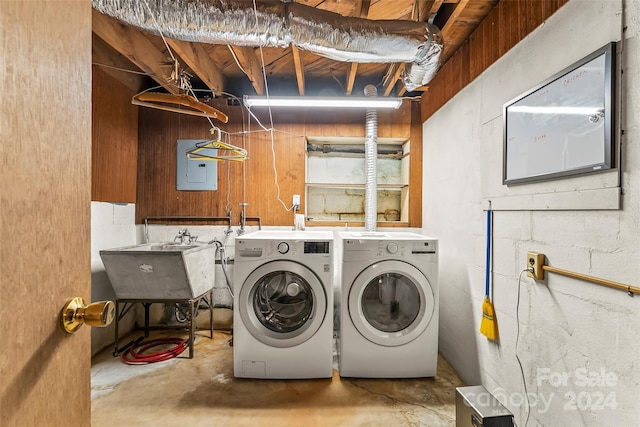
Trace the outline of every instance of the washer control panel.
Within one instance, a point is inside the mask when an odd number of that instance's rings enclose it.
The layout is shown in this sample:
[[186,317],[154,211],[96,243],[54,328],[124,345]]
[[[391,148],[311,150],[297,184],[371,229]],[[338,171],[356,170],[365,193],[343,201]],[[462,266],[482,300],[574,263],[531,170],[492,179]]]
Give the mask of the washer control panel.
[[280,242],[277,246],[277,251],[281,254],[285,254],[289,252],[289,244],[285,242]]
[[398,244],[394,242],[391,242],[387,244],[386,248],[387,252],[391,254],[395,254],[397,253],[399,249]]

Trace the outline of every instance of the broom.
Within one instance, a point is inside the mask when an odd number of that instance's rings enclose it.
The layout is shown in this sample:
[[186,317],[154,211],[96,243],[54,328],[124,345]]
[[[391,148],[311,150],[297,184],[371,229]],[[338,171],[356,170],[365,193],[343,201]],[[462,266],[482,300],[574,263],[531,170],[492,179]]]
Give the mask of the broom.
[[480,328],[481,333],[491,340],[496,340],[499,338],[499,334],[497,324],[497,320],[495,316],[495,310],[490,298],[490,275],[491,247],[492,233],[491,229],[492,221],[492,212],[490,208],[487,211],[487,235],[485,281],[485,296],[482,307],[482,318]]

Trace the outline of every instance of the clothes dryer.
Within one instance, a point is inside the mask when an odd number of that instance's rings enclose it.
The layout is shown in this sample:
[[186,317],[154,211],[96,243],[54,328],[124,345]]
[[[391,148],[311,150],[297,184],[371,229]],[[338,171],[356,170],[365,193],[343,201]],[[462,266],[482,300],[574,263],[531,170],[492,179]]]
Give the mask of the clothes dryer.
[[315,378],[330,378],[332,374],[333,313],[333,236],[332,232],[308,231],[258,231],[237,238],[235,246],[234,276],[234,373],[235,377],[282,379]]
[[436,375],[438,342],[438,265],[437,240],[413,233],[400,232],[378,233],[340,232],[339,236],[343,246],[342,263],[342,279],[340,295],[339,373],[345,377],[392,378],[432,377]]

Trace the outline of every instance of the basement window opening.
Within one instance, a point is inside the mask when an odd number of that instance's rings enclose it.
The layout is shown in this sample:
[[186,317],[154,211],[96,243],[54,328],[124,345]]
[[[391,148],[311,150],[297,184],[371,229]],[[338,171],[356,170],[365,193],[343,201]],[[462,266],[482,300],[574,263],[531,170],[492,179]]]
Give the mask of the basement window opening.
[[[307,137],[306,157],[305,214],[308,224],[328,225],[327,223],[360,223],[365,221],[365,191],[366,183],[365,158],[365,137]],[[405,138],[377,138],[378,155],[376,164],[377,174],[377,222],[381,225],[406,225],[408,221],[409,187],[409,167],[410,141]]]

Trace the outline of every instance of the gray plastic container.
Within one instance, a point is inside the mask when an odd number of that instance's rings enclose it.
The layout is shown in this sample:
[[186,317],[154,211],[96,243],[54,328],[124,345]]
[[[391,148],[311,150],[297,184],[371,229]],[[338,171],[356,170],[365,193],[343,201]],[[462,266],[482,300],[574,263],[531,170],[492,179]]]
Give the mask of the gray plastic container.
[[214,245],[197,244],[185,245],[170,243],[148,243],[99,251],[113,289],[118,299],[163,300],[185,300],[194,298],[212,289],[215,281],[215,257],[216,249]]

